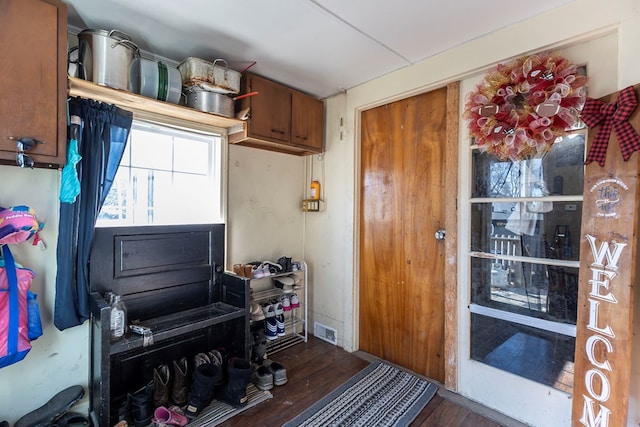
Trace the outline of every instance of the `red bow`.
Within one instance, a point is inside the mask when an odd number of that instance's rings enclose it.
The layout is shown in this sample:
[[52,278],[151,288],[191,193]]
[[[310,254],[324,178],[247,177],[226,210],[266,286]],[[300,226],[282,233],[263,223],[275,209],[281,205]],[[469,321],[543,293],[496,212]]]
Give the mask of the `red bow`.
[[616,103],[607,104],[597,99],[587,98],[581,113],[581,118],[590,129],[602,122],[601,126],[594,139],[585,162],[586,165],[593,161],[597,161],[600,166],[604,166],[609,138],[613,127],[620,146],[624,161],[628,160],[634,151],[640,151],[640,137],[631,125],[628,120],[638,104],[633,86],[624,89],[620,92]]

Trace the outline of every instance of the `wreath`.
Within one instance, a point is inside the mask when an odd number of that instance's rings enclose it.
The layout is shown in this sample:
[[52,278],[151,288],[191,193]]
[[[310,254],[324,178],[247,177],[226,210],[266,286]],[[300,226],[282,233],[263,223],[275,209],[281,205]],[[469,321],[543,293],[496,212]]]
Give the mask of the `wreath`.
[[468,122],[470,133],[481,151],[490,153],[502,160],[521,160],[535,154],[542,154],[550,149],[557,137],[562,136],[579,120],[580,110],[585,102],[587,77],[578,73],[578,67],[559,55],[551,53],[542,53],[521,58],[506,64],[500,64],[492,71],[488,73],[474,91],[467,94],[464,117]]

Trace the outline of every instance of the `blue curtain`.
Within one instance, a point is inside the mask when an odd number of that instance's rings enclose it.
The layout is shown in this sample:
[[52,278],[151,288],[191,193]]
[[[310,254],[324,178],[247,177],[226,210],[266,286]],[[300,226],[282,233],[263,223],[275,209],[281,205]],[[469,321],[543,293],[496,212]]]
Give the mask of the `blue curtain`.
[[69,115],[79,116],[82,120],[78,137],[78,150],[82,158],[77,164],[78,179],[80,183],[80,191],[74,203],[61,203],[58,241],[57,248],[57,267],[54,324],[60,331],[81,324],[90,317],[89,296],[89,279],[88,264],[97,217],[110,189],[123,154],[132,124],[132,114],[115,106],[79,98],[71,98],[69,102]]

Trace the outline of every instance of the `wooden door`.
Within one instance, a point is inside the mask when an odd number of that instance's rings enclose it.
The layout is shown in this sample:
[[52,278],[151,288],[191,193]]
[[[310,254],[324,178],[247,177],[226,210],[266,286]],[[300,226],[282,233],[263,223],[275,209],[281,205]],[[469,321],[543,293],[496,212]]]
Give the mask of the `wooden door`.
[[447,87],[362,112],[360,247],[360,349],[443,383],[445,375],[444,356],[444,241],[435,239],[435,233],[445,225],[444,197],[456,197],[444,193],[445,156],[447,137]]

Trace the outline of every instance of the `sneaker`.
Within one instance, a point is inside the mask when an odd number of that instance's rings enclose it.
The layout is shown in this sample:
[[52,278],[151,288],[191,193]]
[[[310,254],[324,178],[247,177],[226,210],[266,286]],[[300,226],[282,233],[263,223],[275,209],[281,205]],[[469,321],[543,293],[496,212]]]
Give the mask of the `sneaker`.
[[283,385],[287,383],[287,377],[286,370],[282,364],[273,361],[269,359],[265,359],[263,362],[263,366],[264,366],[270,370],[273,376],[273,381],[274,385],[279,386]]
[[281,336],[279,337],[285,336],[285,321],[284,314],[280,314],[275,317],[276,321],[277,332],[277,336]]
[[281,303],[284,311],[286,312],[292,310],[289,297],[287,295],[283,295],[281,298]]
[[300,302],[298,297],[296,293],[292,293],[290,299],[291,308],[299,308],[300,306]]
[[273,340],[277,339],[278,335],[278,330],[276,317],[275,316],[273,317],[268,317],[265,321],[265,334],[267,339],[269,340]]
[[267,319],[275,316],[276,315],[275,311],[275,307],[270,303],[267,303],[262,306],[264,314]]
[[261,267],[263,266],[253,266],[252,269],[252,277],[255,279],[257,279],[265,277],[263,268]]
[[222,366],[224,361],[223,356],[219,350],[215,349],[210,351],[207,354],[209,359],[211,363],[218,366]]
[[258,389],[263,390],[269,390],[273,388],[273,375],[267,367],[263,366],[255,366],[253,372],[251,376],[251,381],[255,384]]
[[274,311],[276,316],[282,315],[284,312],[284,308],[282,303],[278,301],[271,305],[274,307]]
[[251,306],[251,320],[255,322],[260,321],[265,319],[265,315],[262,306],[252,301]]

